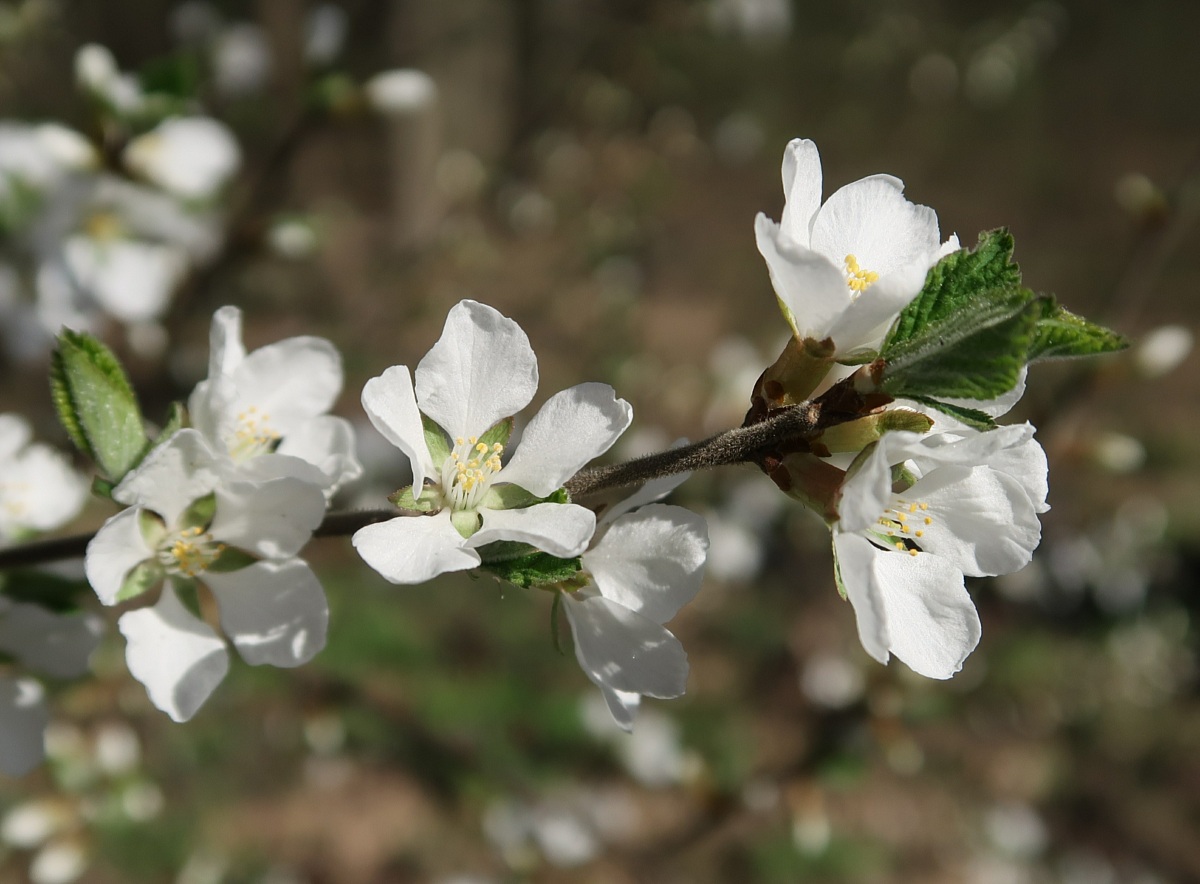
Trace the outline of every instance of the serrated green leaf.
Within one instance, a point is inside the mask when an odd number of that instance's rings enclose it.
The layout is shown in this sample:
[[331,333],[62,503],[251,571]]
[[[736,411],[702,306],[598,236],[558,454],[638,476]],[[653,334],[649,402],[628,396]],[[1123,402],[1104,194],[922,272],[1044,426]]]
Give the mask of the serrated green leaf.
[[539,551],[521,557],[483,563],[481,567],[504,580],[522,588],[555,586],[567,582],[577,582],[582,566],[580,558],[562,559]]
[[501,420],[486,431],[479,438],[479,442],[488,446],[489,448],[498,443],[506,447],[514,429],[514,420],[511,416]]
[[1050,300],[1044,309],[1044,313],[1037,323],[1034,340],[1028,354],[1028,361],[1088,356],[1114,352],[1127,348],[1130,344],[1122,336],[1104,327],[1071,313]]
[[413,494],[412,486],[407,486],[386,497],[394,505],[400,509],[413,513],[432,513],[441,509],[440,496],[430,487],[425,488],[420,499],[416,499]]
[[63,329],[52,359],[51,380],[52,396],[61,421],[72,441],[86,454],[93,458],[106,477],[116,483],[141,460],[148,447],[140,409],[135,395],[119,362],[109,349],[92,336]]
[[208,565],[206,570],[218,573],[227,573],[248,567],[258,562],[259,558],[248,552],[236,547],[227,546],[222,550],[215,560]]
[[435,467],[439,467],[450,454],[452,445],[447,434],[439,425],[423,414],[421,416],[424,433],[425,441]]
[[910,396],[908,398],[948,415],[965,424],[981,431],[995,429],[997,425],[993,419],[984,412],[940,401],[932,398],[920,396]]
[[150,590],[160,582],[164,575],[163,566],[153,559],[147,559],[135,566],[126,576],[116,596],[116,602],[122,602],[135,598]]
[[941,321],[957,312],[981,293],[989,290],[1019,287],[1022,281],[1019,266],[1011,261],[1014,245],[1012,235],[1004,228],[981,233],[976,248],[970,251],[964,249],[943,257],[929,272],[921,292],[901,313],[886,339],[879,354],[886,359],[890,349],[918,336],[928,326]]
[[178,520],[178,524],[181,529],[200,529],[200,531],[206,531],[213,521],[217,504],[215,491],[192,502],[181,514]]
[[897,397],[965,398],[987,400],[1005,393],[1016,385],[1034,337],[1036,324],[1043,311],[1038,296],[1023,287],[990,290],[958,303],[954,311],[923,327],[914,335],[886,347],[882,362],[881,390]]

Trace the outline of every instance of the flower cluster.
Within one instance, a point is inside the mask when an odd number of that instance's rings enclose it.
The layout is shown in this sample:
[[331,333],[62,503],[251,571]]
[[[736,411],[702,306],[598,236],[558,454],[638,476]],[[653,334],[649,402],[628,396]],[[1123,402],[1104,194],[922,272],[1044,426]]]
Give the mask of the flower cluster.
[[[247,663],[292,667],[307,661],[324,646],[329,612],[321,585],[307,564],[296,556],[323,519],[328,498],[342,484],[360,475],[352,431],[346,420],[326,414],[343,386],[340,358],[330,342],[309,336],[287,339],[247,353],[242,343],[240,311],[226,306],[213,319],[209,375],[189,397],[191,426],[177,431],[151,451],[112,491],[113,500],[128,507],[108,520],[87,547],[87,576],[101,602],[110,606],[138,598],[144,605],[119,617],[130,672],[146,686],[152,702],[179,722],[191,718],[229,668],[225,644],[205,618],[215,605],[221,628]],[[156,601],[145,606],[149,591],[162,587]]]

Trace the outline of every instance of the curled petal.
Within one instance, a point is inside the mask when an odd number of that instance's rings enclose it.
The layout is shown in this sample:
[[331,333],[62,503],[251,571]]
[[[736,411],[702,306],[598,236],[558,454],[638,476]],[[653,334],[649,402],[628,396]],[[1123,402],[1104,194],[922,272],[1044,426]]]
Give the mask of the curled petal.
[[806,247],[810,246],[811,224],[821,204],[822,184],[822,171],[819,153],[814,142],[806,139],[794,139],[786,147],[782,169],[785,205],[780,222],[780,228],[783,234],[796,243]]
[[764,215],[758,214],[755,225],[756,240],[760,252],[766,261],[773,287],[787,319],[798,339],[809,338],[819,342],[826,339],[837,320],[852,304],[851,293],[841,271],[825,256],[796,244],[781,236],[779,227]]
[[366,563],[390,582],[400,584],[419,584],[445,573],[470,569],[479,566],[481,559],[476,551],[466,547],[467,542],[452,525],[449,510],[444,510],[433,516],[401,517],[366,526],[353,535],[352,544]]
[[515,483],[539,497],[545,497],[560,487],[584,465],[607,450],[628,427],[632,419],[632,408],[625,400],[616,398],[613,387],[600,383],[584,383],[560,392],[546,402],[525,429],[515,453],[495,481]]
[[142,535],[139,524],[142,508],[134,507],[125,510],[108,519],[88,544],[85,559],[85,572],[88,580],[101,602],[106,605],[117,604],[119,592],[126,577],[133,568],[153,555],[153,551],[147,545]]
[[144,506],[160,515],[168,525],[174,524],[182,512],[194,501],[208,495],[221,484],[219,465],[208,443],[200,433],[192,429],[182,429],[175,433],[168,441],[151,451],[139,466],[129,473],[113,491],[113,498],[123,504]]
[[527,543],[554,556],[571,559],[584,551],[595,529],[595,515],[586,508],[571,504],[542,503],[519,509],[500,510],[484,509],[479,512],[483,518],[482,528],[467,541],[472,548],[477,548],[492,542],[503,540]]
[[295,478],[281,478],[258,484],[243,482],[232,483],[217,489],[217,504],[214,518],[209,530],[215,539],[258,555],[269,557],[288,557],[294,555],[306,544],[324,516],[326,500],[320,487]]
[[295,667],[313,658],[325,645],[328,620],[328,607],[324,592],[316,576],[305,562],[294,558],[283,561],[262,562],[228,573],[209,573],[203,578],[218,602],[222,627],[245,661],[253,665],[268,664],[281,667]]
[[686,653],[675,637],[665,628],[645,617],[599,595],[582,596],[563,595],[563,606],[572,629],[577,660],[590,679],[603,688],[661,698],[673,698],[685,693],[688,670]]
[[276,454],[296,457],[316,466],[326,477],[323,484],[328,494],[362,475],[362,467],[357,458],[354,429],[348,421],[340,417],[329,415],[321,415],[311,419],[301,428],[288,434],[277,450]]
[[130,673],[146,687],[151,702],[177,722],[189,720],[224,677],[228,669],[228,655],[224,643],[205,622],[194,616],[179,600],[172,584],[164,584],[161,598],[154,606],[125,613],[117,623],[126,640],[126,661]]
[[371,422],[379,432],[409,458],[412,472],[414,493],[419,495],[425,478],[436,474],[436,467],[433,463],[425,439],[422,421],[409,371],[406,366],[393,366],[384,371],[382,375],[369,380],[363,388],[361,400],[363,407]]
[[538,375],[536,358],[525,334],[517,324],[489,306],[465,299],[450,310],[441,337],[421,361],[415,373],[417,400],[420,410],[450,434],[451,438],[479,435],[503,418],[515,414],[530,402],[537,388]]

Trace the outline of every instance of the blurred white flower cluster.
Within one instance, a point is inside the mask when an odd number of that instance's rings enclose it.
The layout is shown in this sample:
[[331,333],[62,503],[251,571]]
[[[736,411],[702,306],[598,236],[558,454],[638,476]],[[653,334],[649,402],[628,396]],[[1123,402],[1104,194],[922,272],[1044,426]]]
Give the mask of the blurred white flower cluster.
[[159,324],[174,293],[191,271],[215,256],[223,238],[223,204],[228,185],[241,166],[241,148],[229,127],[207,114],[194,99],[149,89],[137,75],[121,70],[108,48],[92,44],[80,48],[75,59],[76,81],[90,108],[89,136],[57,123],[0,122],[0,321],[9,351],[19,359],[39,359],[60,327],[97,332],[112,322],[125,327],[131,347],[149,357],[161,353],[167,341]]

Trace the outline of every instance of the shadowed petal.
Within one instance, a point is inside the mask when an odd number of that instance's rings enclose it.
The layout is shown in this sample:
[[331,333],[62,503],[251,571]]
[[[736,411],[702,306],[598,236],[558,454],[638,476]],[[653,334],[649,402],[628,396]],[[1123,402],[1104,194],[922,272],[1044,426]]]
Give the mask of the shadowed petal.
[[167,442],[151,451],[142,463],[125,477],[113,492],[113,499],[128,505],[142,505],[163,517],[167,525],[173,525],[181,514],[192,502],[209,494],[221,484],[218,464],[207,442],[200,433],[192,429],[182,429],[175,433]]
[[108,519],[88,544],[85,557],[85,572],[88,580],[101,602],[106,605],[117,604],[117,596],[128,573],[136,566],[154,554],[143,538],[139,524],[141,509],[134,507],[125,510]]
[[99,617],[81,612],[59,614],[36,604],[13,602],[0,598],[0,649],[14,657],[23,665],[42,674],[59,678],[75,677],[87,672],[89,657],[98,644],[103,630],[103,622]]
[[471,547],[476,548],[495,541],[504,540],[527,543],[555,556],[565,558],[577,556],[585,549],[595,529],[595,515],[586,508],[571,504],[543,503],[524,508],[504,510],[482,509],[479,514],[484,518],[482,528],[467,541]]
[[224,643],[209,626],[186,609],[177,596],[169,580],[157,605],[124,614],[117,623],[127,642],[126,659],[129,672],[145,686],[152,703],[178,723],[190,719],[224,677],[228,669],[228,655]]
[[774,290],[798,339],[824,340],[839,317],[852,303],[851,292],[841,271],[826,257],[782,238],[778,226],[764,215],[760,214],[756,217],[755,230],[758,249],[766,261]]
[[785,205],[780,222],[780,228],[783,234],[796,243],[806,247],[810,246],[811,224],[821,204],[822,184],[822,171],[819,153],[814,142],[806,139],[794,139],[787,145],[782,166],[783,187],[785,196]]
[[323,519],[326,503],[321,487],[295,478],[281,478],[258,484],[239,482],[217,489],[216,512],[209,530],[215,539],[259,555],[269,557],[286,557],[296,554],[309,540],[313,532]]
[[219,603],[221,626],[246,662],[253,665],[268,664],[281,667],[294,667],[308,661],[325,646],[328,619],[328,607],[324,592],[316,576],[305,562],[294,558],[279,562],[262,562],[228,573],[207,573],[204,579]]
[[422,421],[409,371],[406,366],[393,366],[384,371],[382,375],[368,380],[363,389],[361,399],[363,407],[371,422],[379,432],[410,459],[414,493],[419,498],[424,479],[436,474],[437,466],[433,464],[425,439]]

